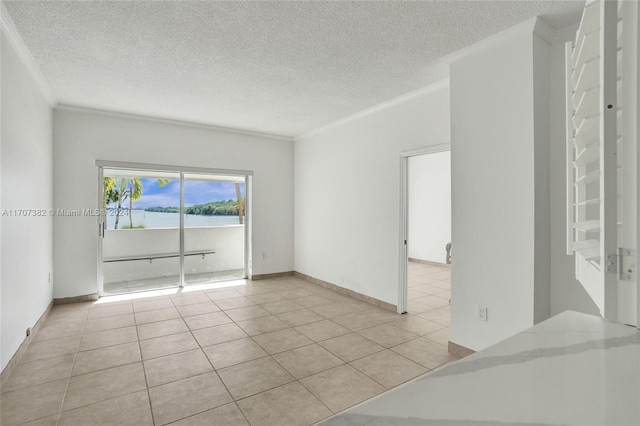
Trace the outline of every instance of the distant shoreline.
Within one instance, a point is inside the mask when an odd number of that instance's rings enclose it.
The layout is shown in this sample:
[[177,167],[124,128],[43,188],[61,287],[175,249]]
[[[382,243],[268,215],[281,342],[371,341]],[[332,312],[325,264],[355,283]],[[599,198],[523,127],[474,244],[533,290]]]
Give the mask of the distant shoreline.
[[[148,208],[132,208],[131,211],[136,211],[158,213],[180,213],[180,209],[177,207],[152,207]],[[228,217],[238,216],[238,213],[224,214],[226,213],[190,213],[187,206],[185,209],[185,215],[202,216],[230,216]],[[122,207],[121,210],[120,217],[128,216],[129,209]],[[107,208],[106,210],[110,212],[110,214],[115,216],[116,208]]]

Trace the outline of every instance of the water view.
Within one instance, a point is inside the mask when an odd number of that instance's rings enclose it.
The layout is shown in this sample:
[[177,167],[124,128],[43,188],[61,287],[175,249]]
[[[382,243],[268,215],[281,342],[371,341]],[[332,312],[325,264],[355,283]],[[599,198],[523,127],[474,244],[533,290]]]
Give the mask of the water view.
[[[245,183],[240,181],[228,181],[229,177],[220,177],[204,175],[185,176],[183,190],[180,179],[175,179],[176,173],[164,172],[150,177],[154,173],[129,171],[124,175],[122,171],[106,170],[103,180],[103,204],[107,210],[107,230],[132,228],[137,229],[180,228],[180,211],[181,193],[184,197],[185,227],[209,227],[233,225],[239,225],[239,215],[244,215],[246,188]],[[116,224],[116,212],[119,212],[117,227]]]
[[[142,225],[145,229],[156,228],[178,228],[180,224],[180,213],[153,212],[142,210],[132,210],[133,227]],[[211,215],[193,215],[187,214],[185,217],[185,227],[209,227],[214,226],[239,225],[239,218],[237,215],[233,216]],[[108,230],[113,230],[115,223],[115,210],[108,209],[107,214],[107,226]],[[121,215],[119,221],[118,229],[122,229],[125,226],[129,226],[130,220],[129,221],[128,211],[124,210]]]

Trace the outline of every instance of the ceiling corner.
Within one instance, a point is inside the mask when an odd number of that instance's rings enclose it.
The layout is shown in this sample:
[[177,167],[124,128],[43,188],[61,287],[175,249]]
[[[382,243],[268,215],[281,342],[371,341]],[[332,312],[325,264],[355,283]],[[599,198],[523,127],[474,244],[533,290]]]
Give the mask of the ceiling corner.
[[0,2],[0,25],[3,32],[21,60],[38,87],[46,102],[53,108],[58,104],[58,101],[37,64],[33,56],[24,42],[3,2]]
[[535,34],[548,43],[551,44],[554,42],[555,34],[556,31],[543,19],[541,17],[537,17],[534,25],[533,32]]
[[553,41],[554,43],[563,42],[574,41],[576,36],[577,31],[579,26],[579,22],[575,23],[560,29],[556,30]]

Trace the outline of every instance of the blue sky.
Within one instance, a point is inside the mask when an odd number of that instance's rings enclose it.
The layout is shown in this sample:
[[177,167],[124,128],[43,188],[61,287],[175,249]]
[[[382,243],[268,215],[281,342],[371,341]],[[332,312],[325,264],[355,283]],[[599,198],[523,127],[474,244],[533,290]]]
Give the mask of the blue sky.
[[[185,206],[189,206],[197,204],[203,204],[208,202],[232,199],[236,200],[235,184],[231,182],[221,182],[201,181],[185,180]],[[180,184],[179,180],[171,180],[167,186],[159,187],[157,179],[145,178],[141,178],[143,185],[143,195],[141,199],[133,203],[133,208],[160,207],[179,207],[180,193]],[[241,182],[240,187],[242,196],[245,196],[245,184]]]

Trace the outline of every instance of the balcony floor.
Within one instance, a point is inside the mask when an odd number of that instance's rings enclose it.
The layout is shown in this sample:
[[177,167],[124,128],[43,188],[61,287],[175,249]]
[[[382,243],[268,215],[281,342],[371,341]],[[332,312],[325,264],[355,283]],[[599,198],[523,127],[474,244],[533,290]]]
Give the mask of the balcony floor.
[[[113,295],[177,287],[180,281],[178,275],[173,276],[157,277],[135,280],[104,283],[103,291],[105,295]],[[241,279],[245,278],[243,269],[235,269],[208,273],[186,274],[185,279],[186,285],[193,285]]]

